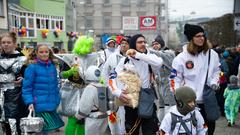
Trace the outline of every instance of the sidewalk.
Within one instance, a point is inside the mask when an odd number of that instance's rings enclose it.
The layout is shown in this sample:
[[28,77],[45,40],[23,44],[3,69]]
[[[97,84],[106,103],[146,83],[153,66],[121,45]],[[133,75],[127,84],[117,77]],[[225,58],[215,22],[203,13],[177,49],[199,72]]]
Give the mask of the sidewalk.
[[239,114],[236,122],[236,126],[232,127],[228,127],[227,125],[227,121],[226,121],[225,117],[221,117],[216,123],[215,135],[239,135],[240,133],[240,112]]
[[[216,126],[215,135],[239,135],[240,133],[240,112],[238,118],[236,122],[236,126],[234,127],[229,127],[227,126],[227,122],[225,118],[226,117],[222,117],[216,122]],[[64,135],[64,128],[61,128],[59,132],[50,133],[49,135]],[[67,120],[65,116],[64,118],[65,124],[67,123]],[[1,129],[0,131],[0,135],[3,135]]]

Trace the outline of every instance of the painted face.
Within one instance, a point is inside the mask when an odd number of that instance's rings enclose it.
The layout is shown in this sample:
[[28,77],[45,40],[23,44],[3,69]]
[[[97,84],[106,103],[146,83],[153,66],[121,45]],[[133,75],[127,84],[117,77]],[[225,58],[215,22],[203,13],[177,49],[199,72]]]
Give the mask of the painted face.
[[7,54],[13,54],[17,45],[13,42],[12,38],[7,36],[3,36],[5,37],[2,37],[1,44],[0,42],[2,50],[3,51]]
[[146,51],[146,43],[145,38],[141,37],[139,37],[136,42],[136,50],[140,52],[145,53]]
[[205,40],[205,36],[203,32],[200,32],[196,34],[193,38],[193,43],[198,46],[203,46]]
[[126,53],[126,52],[129,48],[129,45],[127,41],[122,41],[121,44],[120,48],[121,46],[121,52]]
[[50,51],[48,47],[45,45],[41,45],[43,46],[39,46],[37,52],[36,51],[37,56],[40,60],[45,61],[49,59],[49,55]]
[[160,44],[157,42],[153,42],[152,44],[152,48],[155,50],[160,50],[161,48],[161,44]]

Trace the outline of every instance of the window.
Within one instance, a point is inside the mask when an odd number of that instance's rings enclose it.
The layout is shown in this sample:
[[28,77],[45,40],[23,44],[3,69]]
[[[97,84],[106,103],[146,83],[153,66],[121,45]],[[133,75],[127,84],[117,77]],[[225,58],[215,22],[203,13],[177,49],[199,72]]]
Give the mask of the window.
[[108,15],[108,17],[104,17],[103,27],[106,28],[110,28],[111,26],[111,19]]
[[56,21],[56,25],[55,28],[59,28],[60,24],[59,21]]
[[51,23],[51,29],[55,29],[55,20],[52,20]]
[[14,18],[14,26],[17,27],[19,26],[19,18],[20,17],[16,16]]
[[88,4],[92,4],[92,0],[85,0],[85,3]]
[[26,18],[25,17],[21,17],[20,20],[20,26],[25,26],[26,28]]
[[104,4],[110,4],[110,0],[104,0]]
[[4,9],[3,0],[0,0],[0,16],[4,16]]
[[28,37],[35,37],[34,23],[34,18],[28,18],[28,23],[27,30],[28,28],[27,34],[28,32]]
[[28,28],[34,28],[34,19],[32,18],[28,18]]
[[49,29],[49,21],[50,20],[46,19],[46,29]]
[[35,34],[34,30],[28,29],[28,37],[34,37],[35,35]]
[[144,6],[145,4],[145,0],[137,0],[137,6]]
[[37,18],[36,20],[37,22],[37,28],[40,29],[40,19]]
[[41,19],[41,29],[47,28],[46,27],[46,23],[44,19]]
[[60,21],[60,29],[63,30],[63,21]]
[[93,28],[93,20],[91,16],[87,16],[85,19],[85,28],[89,29],[87,28]]
[[122,6],[130,6],[130,1],[128,0],[122,0]]

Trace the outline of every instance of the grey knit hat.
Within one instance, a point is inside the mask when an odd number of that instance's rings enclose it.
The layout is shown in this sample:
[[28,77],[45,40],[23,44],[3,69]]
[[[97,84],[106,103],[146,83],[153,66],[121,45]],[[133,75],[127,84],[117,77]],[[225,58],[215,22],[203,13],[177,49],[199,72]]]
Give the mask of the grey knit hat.
[[165,42],[162,37],[161,35],[157,35],[157,36],[153,42],[158,42],[161,46],[161,48],[165,47]]
[[238,77],[234,75],[231,75],[229,79],[230,80],[230,84],[233,85],[237,85],[238,83]]

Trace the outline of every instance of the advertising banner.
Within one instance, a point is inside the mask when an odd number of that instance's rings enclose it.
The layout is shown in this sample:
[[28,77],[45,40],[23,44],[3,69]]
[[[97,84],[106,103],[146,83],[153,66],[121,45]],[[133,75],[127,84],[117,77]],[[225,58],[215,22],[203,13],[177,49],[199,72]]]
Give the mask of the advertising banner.
[[156,16],[140,16],[140,30],[156,30],[157,24]]
[[123,16],[123,26],[122,24],[123,28],[121,29],[126,30],[138,30],[138,17],[131,17]]

